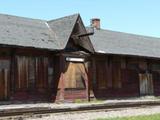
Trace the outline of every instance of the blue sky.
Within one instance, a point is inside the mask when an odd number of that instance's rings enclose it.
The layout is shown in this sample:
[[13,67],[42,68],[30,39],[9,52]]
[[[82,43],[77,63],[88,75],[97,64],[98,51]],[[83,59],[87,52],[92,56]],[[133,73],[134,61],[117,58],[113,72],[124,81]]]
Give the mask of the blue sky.
[[8,14],[26,17],[42,19],[48,20],[57,18],[76,13],[80,13],[85,25],[89,26],[90,22],[90,18],[97,17],[101,19],[101,28],[106,29],[131,33],[144,35],[151,36],[160,37],[160,0],[4,0],[0,2],[0,13]]

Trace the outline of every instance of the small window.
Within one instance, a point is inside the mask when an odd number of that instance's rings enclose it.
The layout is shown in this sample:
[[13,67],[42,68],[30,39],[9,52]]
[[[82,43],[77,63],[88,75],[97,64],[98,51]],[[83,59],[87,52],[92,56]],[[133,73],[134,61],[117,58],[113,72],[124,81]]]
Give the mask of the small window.
[[0,61],[0,69],[9,69],[10,67],[10,61],[8,60],[3,59],[1,60]]
[[160,64],[156,63],[158,64],[152,64],[151,66],[151,70],[156,71],[156,70],[160,70]]
[[128,69],[134,70],[138,70],[139,68],[139,64],[137,63],[128,63],[127,66]]

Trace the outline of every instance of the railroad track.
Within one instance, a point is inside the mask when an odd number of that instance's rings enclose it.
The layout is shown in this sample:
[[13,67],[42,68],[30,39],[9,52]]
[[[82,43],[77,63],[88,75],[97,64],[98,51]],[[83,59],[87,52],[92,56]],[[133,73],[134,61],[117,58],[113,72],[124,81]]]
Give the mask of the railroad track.
[[51,114],[66,114],[71,113],[73,114],[79,112],[79,113],[92,112],[97,112],[106,111],[104,112],[111,111],[116,111],[131,108],[140,108],[151,107],[155,106],[160,105],[160,101],[154,102],[155,101],[151,102],[151,101],[149,102],[144,102],[130,103],[126,103],[128,102],[121,104],[123,103],[115,104],[101,104],[86,106],[77,107],[73,108],[54,108],[46,107],[22,108],[15,109],[1,110],[0,113],[0,120],[16,119],[21,120],[25,119],[26,118],[32,118],[30,117],[40,118],[44,116],[47,116]]

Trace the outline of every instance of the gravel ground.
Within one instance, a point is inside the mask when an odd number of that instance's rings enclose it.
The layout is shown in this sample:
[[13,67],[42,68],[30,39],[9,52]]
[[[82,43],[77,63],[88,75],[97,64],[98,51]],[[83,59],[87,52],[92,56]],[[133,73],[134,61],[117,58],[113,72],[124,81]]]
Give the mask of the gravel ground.
[[[138,109],[132,108],[115,111],[111,111],[105,112],[106,111],[96,112],[81,113],[63,114],[52,114],[48,116],[40,118],[26,118],[22,120],[91,120],[98,118],[120,117],[125,116],[129,116],[149,114],[160,113],[160,106],[155,106],[151,108],[144,108]],[[76,108],[86,106],[109,104],[115,104],[120,103],[124,104],[128,102],[136,103],[150,101],[160,101],[160,99],[150,96],[146,97],[142,97],[127,99],[114,99],[97,102],[83,103],[63,103],[59,104],[55,103],[30,103],[26,104],[22,103],[17,104],[7,103],[9,104],[3,103],[5,104],[1,103],[0,107],[0,111],[3,111],[9,109],[27,108],[41,107],[45,107],[54,109],[65,108]]]
[[35,103],[23,104],[25,103],[13,104],[11,103],[7,105],[4,104],[0,105],[0,111],[3,110],[11,109],[22,108],[26,108],[41,107],[46,107],[58,109],[59,108],[74,108],[78,107],[87,106],[99,104],[106,104],[121,103],[131,102],[134,103],[140,102],[151,101],[160,101],[160,99],[156,99],[155,97],[149,96],[147,97],[142,97],[127,99],[115,99],[107,100],[99,102],[83,103],[63,103],[59,104],[55,103]]
[[108,111],[94,112],[80,113],[76,113],[68,114],[70,113],[62,114],[51,114],[48,116],[47,116],[40,118],[28,118],[25,120],[93,120],[99,118],[109,118],[118,117],[131,116],[144,115],[148,115],[158,113],[160,113],[160,106],[152,106],[154,107],[142,108],[136,108],[138,109],[134,108],[122,109],[115,111],[110,111],[106,112]]

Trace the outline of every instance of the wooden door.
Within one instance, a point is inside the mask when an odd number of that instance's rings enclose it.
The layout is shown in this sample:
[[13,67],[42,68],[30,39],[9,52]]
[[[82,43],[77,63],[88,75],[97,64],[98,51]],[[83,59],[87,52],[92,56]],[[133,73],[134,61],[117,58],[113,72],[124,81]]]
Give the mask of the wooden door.
[[70,62],[68,65],[68,67],[65,73],[65,80],[66,78],[65,83],[65,88],[83,88],[81,89],[85,88],[86,84],[86,74],[85,67],[83,63],[76,63]]
[[[87,71],[86,67],[84,63],[77,63],[71,62],[67,62],[67,65],[65,73],[65,80],[64,82],[65,86],[65,90],[67,91],[65,96],[70,99],[77,99],[84,98],[88,98],[88,78]],[[69,93],[71,94],[67,94],[67,92]]]
[[152,95],[153,93],[153,83],[152,74],[139,74],[139,79],[140,83],[139,81],[140,85],[140,95]]

